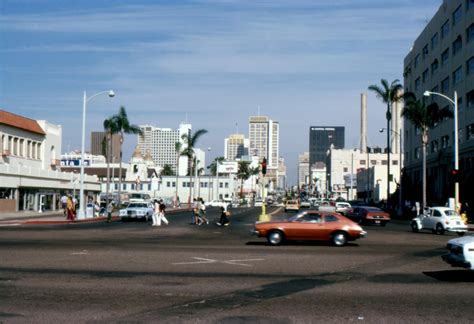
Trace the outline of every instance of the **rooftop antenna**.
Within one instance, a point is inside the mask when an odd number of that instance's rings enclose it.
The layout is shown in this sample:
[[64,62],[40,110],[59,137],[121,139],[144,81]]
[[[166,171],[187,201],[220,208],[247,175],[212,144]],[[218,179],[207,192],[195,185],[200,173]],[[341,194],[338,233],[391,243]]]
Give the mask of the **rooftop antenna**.
[[237,121],[235,125],[236,127],[236,134],[239,134],[238,123]]

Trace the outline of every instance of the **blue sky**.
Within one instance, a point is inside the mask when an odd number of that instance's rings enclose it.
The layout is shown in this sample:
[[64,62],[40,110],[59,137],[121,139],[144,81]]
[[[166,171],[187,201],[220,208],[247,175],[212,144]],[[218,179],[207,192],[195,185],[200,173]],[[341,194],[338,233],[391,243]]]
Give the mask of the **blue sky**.
[[[0,108],[35,119],[44,119],[63,126],[63,151],[80,148],[82,96],[84,90],[91,94],[112,88],[117,95],[113,100],[103,96],[95,98],[88,103],[87,132],[101,130],[103,120],[117,112],[120,106],[125,106],[132,123],[174,128],[187,117],[194,129],[205,128],[210,132],[201,139],[199,146],[212,149],[210,158],[223,155],[224,137],[236,131],[236,122],[240,132],[248,133],[248,116],[257,114],[259,106],[262,114],[280,122],[280,155],[285,158],[291,183],[295,181],[297,155],[308,150],[309,125],[346,126],[346,148],[358,146],[360,92],[366,92],[369,84],[379,84],[381,78],[402,80],[403,60],[414,41],[441,4],[441,0],[291,0],[286,1],[252,0],[247,1],[225,0],[154,1],[138,0],[0,0]],[[369,124],[369,145],[384,145],[384,136],[377,131],[384,123],[384,105],[370,93],[368,99]],[[136,137],[126,137],[124,157],[127,161],[136,143]]]

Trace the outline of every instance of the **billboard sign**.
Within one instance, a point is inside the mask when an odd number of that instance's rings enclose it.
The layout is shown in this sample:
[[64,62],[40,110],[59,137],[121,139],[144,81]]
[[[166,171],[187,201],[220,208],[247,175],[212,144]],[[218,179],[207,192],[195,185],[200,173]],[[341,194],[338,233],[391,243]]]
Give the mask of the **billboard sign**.
[[[60,163],[61,166],[70,167],[80,166],[81,165],[80,162],[82,160],[78,159],[62,159]],[[90,166],[90,160],[84,160],[84,166]]]
[[218,168],[218,172],[221,173],[232,173],[236,174],[238,171],[238,162],[234,161],[223,161],[219,163]]

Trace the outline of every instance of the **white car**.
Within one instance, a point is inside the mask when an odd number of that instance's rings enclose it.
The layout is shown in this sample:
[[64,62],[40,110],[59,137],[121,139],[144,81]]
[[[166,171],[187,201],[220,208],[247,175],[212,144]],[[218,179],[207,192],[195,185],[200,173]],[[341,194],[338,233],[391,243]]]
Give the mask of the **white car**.
[[460,238],[457,238],[449,240],[447,246],[449,253],[441,257],[446,262],[450,264],[454,267],[461,267],[469,269],[474,271],[474,235],[471,235]]
[[262,207],[263,203],[263,200],[259,198],[257,198],[256,200],[255,198],[254,207]]
[[348,202],[336,202],[335,204],[335,208],[336,212],[341,214],[345,216],[346,215],[350,212],[352,207],[351,206]]
[[424,229],[426,230],[430,230],[434,233],[441,235],[447,231],[454,232],[461,236],[465,234],[468,230],[468,226],[464,222],[459,214],[454,210],[447,207],[433,207],[425,209],[424,213],[414,218],[411,222],[411,227],[413,232],[417,232]]
[[127,219],[142,219],[146,221],[151,219],[153,214],[153,206],[151,203],[141,202],[132,202],[126,207],[128,208],[121,209],[119,212],[119,216],[120,216],[122,220]]
[[225,207],[230,205],[230,202],[227,202],[223,200],[213,200],[211,201],[206,202],[203,204],[207,207]]

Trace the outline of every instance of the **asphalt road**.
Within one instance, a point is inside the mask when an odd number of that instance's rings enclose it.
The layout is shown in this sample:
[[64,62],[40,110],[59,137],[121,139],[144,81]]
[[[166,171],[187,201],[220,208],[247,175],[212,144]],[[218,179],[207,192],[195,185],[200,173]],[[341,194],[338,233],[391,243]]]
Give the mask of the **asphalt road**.
[[[411,233],[408,224],[393,222],[384,227],[364,226],[369,236],[339,249],[325,243],[293,243],[277,247],[269,246],[264,239],[248,235],[260,211],[256,209],[235,209],[230,227],[219,227],[215,225],[190,226],[190,213],[169,215],[170,225],[158,228],[143,222],[123,222],[42,226],[0,227],[0,323],[150,322],[185,323],[310,323],[314,322],[409,323],[474,322],[474,272],[452,268],[441,260],[447,240],[456,236],[452,234],[440,236],[429,233]],[[217,211],[209,210],[209,219],[217,219]],[[280,213],[275,218],[287,217]]]

